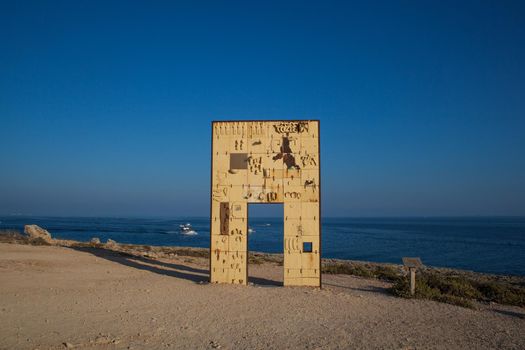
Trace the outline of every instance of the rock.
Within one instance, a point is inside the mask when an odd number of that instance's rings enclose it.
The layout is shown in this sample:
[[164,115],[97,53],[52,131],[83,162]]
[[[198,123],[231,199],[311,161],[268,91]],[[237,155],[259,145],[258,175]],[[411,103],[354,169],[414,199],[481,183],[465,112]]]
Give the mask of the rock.
[[46,230],[36,225],[25,225],[24,229],[24,233],[28,235],[31,240],[37,240],[39,239],[44,241],[48,243],[52,243],[54,241],[53,240],[50,233]]
[[95,237],[93,237],[90,241],[91,244],[101,244],[101,242],[99,238]]
[[210,341],[209,343],[211,347],[212,348],[216,349],[220,349],[221,347],[222,346],[218,343],[214,341]]
[[64,342],[63,344],[66,348],[71,349],[75,348],[74,347],[74,345],[68,342]]
[[116,246],[118,243],[115,241],[111,239],[108,239],[106,243],[107,246]]

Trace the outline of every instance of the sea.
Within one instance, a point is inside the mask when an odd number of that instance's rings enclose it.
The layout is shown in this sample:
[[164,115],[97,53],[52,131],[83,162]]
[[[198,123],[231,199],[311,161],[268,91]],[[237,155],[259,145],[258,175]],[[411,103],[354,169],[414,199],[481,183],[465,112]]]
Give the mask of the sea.
[[[376,262],[401,263],[402,256],[420,257],[425,265],[439,267],[456,268],[488,273],[518,275],[525,276],[525,217],[489,217],[461,218],[322,218],[322,257]],[[104,242],[109,238],[121,243],[166,246],[181,246],[209,248],[209,219],[205,217],[167,218],[129,218],[4,216],[0,218],[0,229],[16,229],[22,231],[25,224],[36,224],[50,231],[54,238],[88,241],[93,237],[97,237]],[[250,218],[249,250],[272,253],[283,253],[283,218],[260,218]],[[195,234],[184,234],[179,227],[185,224],[190,224]]]

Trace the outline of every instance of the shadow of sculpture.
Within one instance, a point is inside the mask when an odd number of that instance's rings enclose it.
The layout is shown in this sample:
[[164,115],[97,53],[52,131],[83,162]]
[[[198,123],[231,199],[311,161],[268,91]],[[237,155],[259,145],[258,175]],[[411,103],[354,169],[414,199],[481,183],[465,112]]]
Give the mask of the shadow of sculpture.
[[392,296],[393,295],[389,292],[388,288],[376,286],[356,287],[346,286],[333,283],[331,283],[323,281],[323,286],[329,286],[333,287],[346,289],[354,291],[363,292],[375,293],[380,294]]
[[208,282],[209,280],[209,274],[208,270],[193,268],[188,266],[171,263],[167,263],[147,258],[126,253],[103,249],[86,247],[72,247],[72,249],[91,254],[97,257],[101,258],[130,267],[155,273],[162,275],[184,279],[197,283]]
[[248,282],[256,285],[263,286],[272,286],[276,287],[279,286],[283,286],[283,282],[281,281],[270,280],[265,278],[255,277],[249,276],[248,278]]
[[503,315],[525,319],[525,314],[519,312],[506,310],[498,309],[493,309],[492,311]]
[[[134,255],[130,253],[110,250],[109,249],[88,247],[72,247],[70,248],[82,252],[89,253],[97,257],[126,266],[155,273],[176,278],[185,279],[197,283],[209,282],[209,271],[205,269],[201,269],[179,264],[171,263],[148,258],[138,255]],[[282,282],[259,277],[251,277],[247,280],[251,283],[261,286],[283,286]]]

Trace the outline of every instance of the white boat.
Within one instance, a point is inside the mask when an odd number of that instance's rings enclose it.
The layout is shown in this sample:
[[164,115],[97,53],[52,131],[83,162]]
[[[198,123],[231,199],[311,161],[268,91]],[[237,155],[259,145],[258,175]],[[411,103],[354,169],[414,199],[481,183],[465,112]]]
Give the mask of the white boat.
[[180,229],[180,233],[186,235],[197,235],[197,232],[193,230],[193,229],[190,223],[185,223],[187,224],[183,224],[179,225]]
[[250,234],[255,232],[255,230],[251,228],[250,228],[249,227],[248,232]]

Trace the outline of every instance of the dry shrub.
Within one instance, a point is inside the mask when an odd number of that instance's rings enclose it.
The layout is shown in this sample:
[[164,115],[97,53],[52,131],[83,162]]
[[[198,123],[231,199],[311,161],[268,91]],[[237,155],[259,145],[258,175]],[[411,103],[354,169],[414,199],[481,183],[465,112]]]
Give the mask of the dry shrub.
[[[521,306],[525,306],[525,288],[505,281],[498,281],[480,282],[473,279],[460,276],[443,276],[436,272],[426,271],[417,274],[416,281],[416,290],[415,297],[418,298],[434,300],[471,308],[473,307],[472,301],[487,302],[494,302],[502,304]],[[395,282],[391,289],[392,293],[397,296],[410,298],[408,277],[404,277]]]
[[323,273],[334,274],[345,274],[368,278],[376,278],[389,281],[395,281],[401,277],[401,274],[399,270],[392,266],[384,265],[370,265],[351,262],[338,262],[334,263],[327,263],[323,265],[322,270]]

